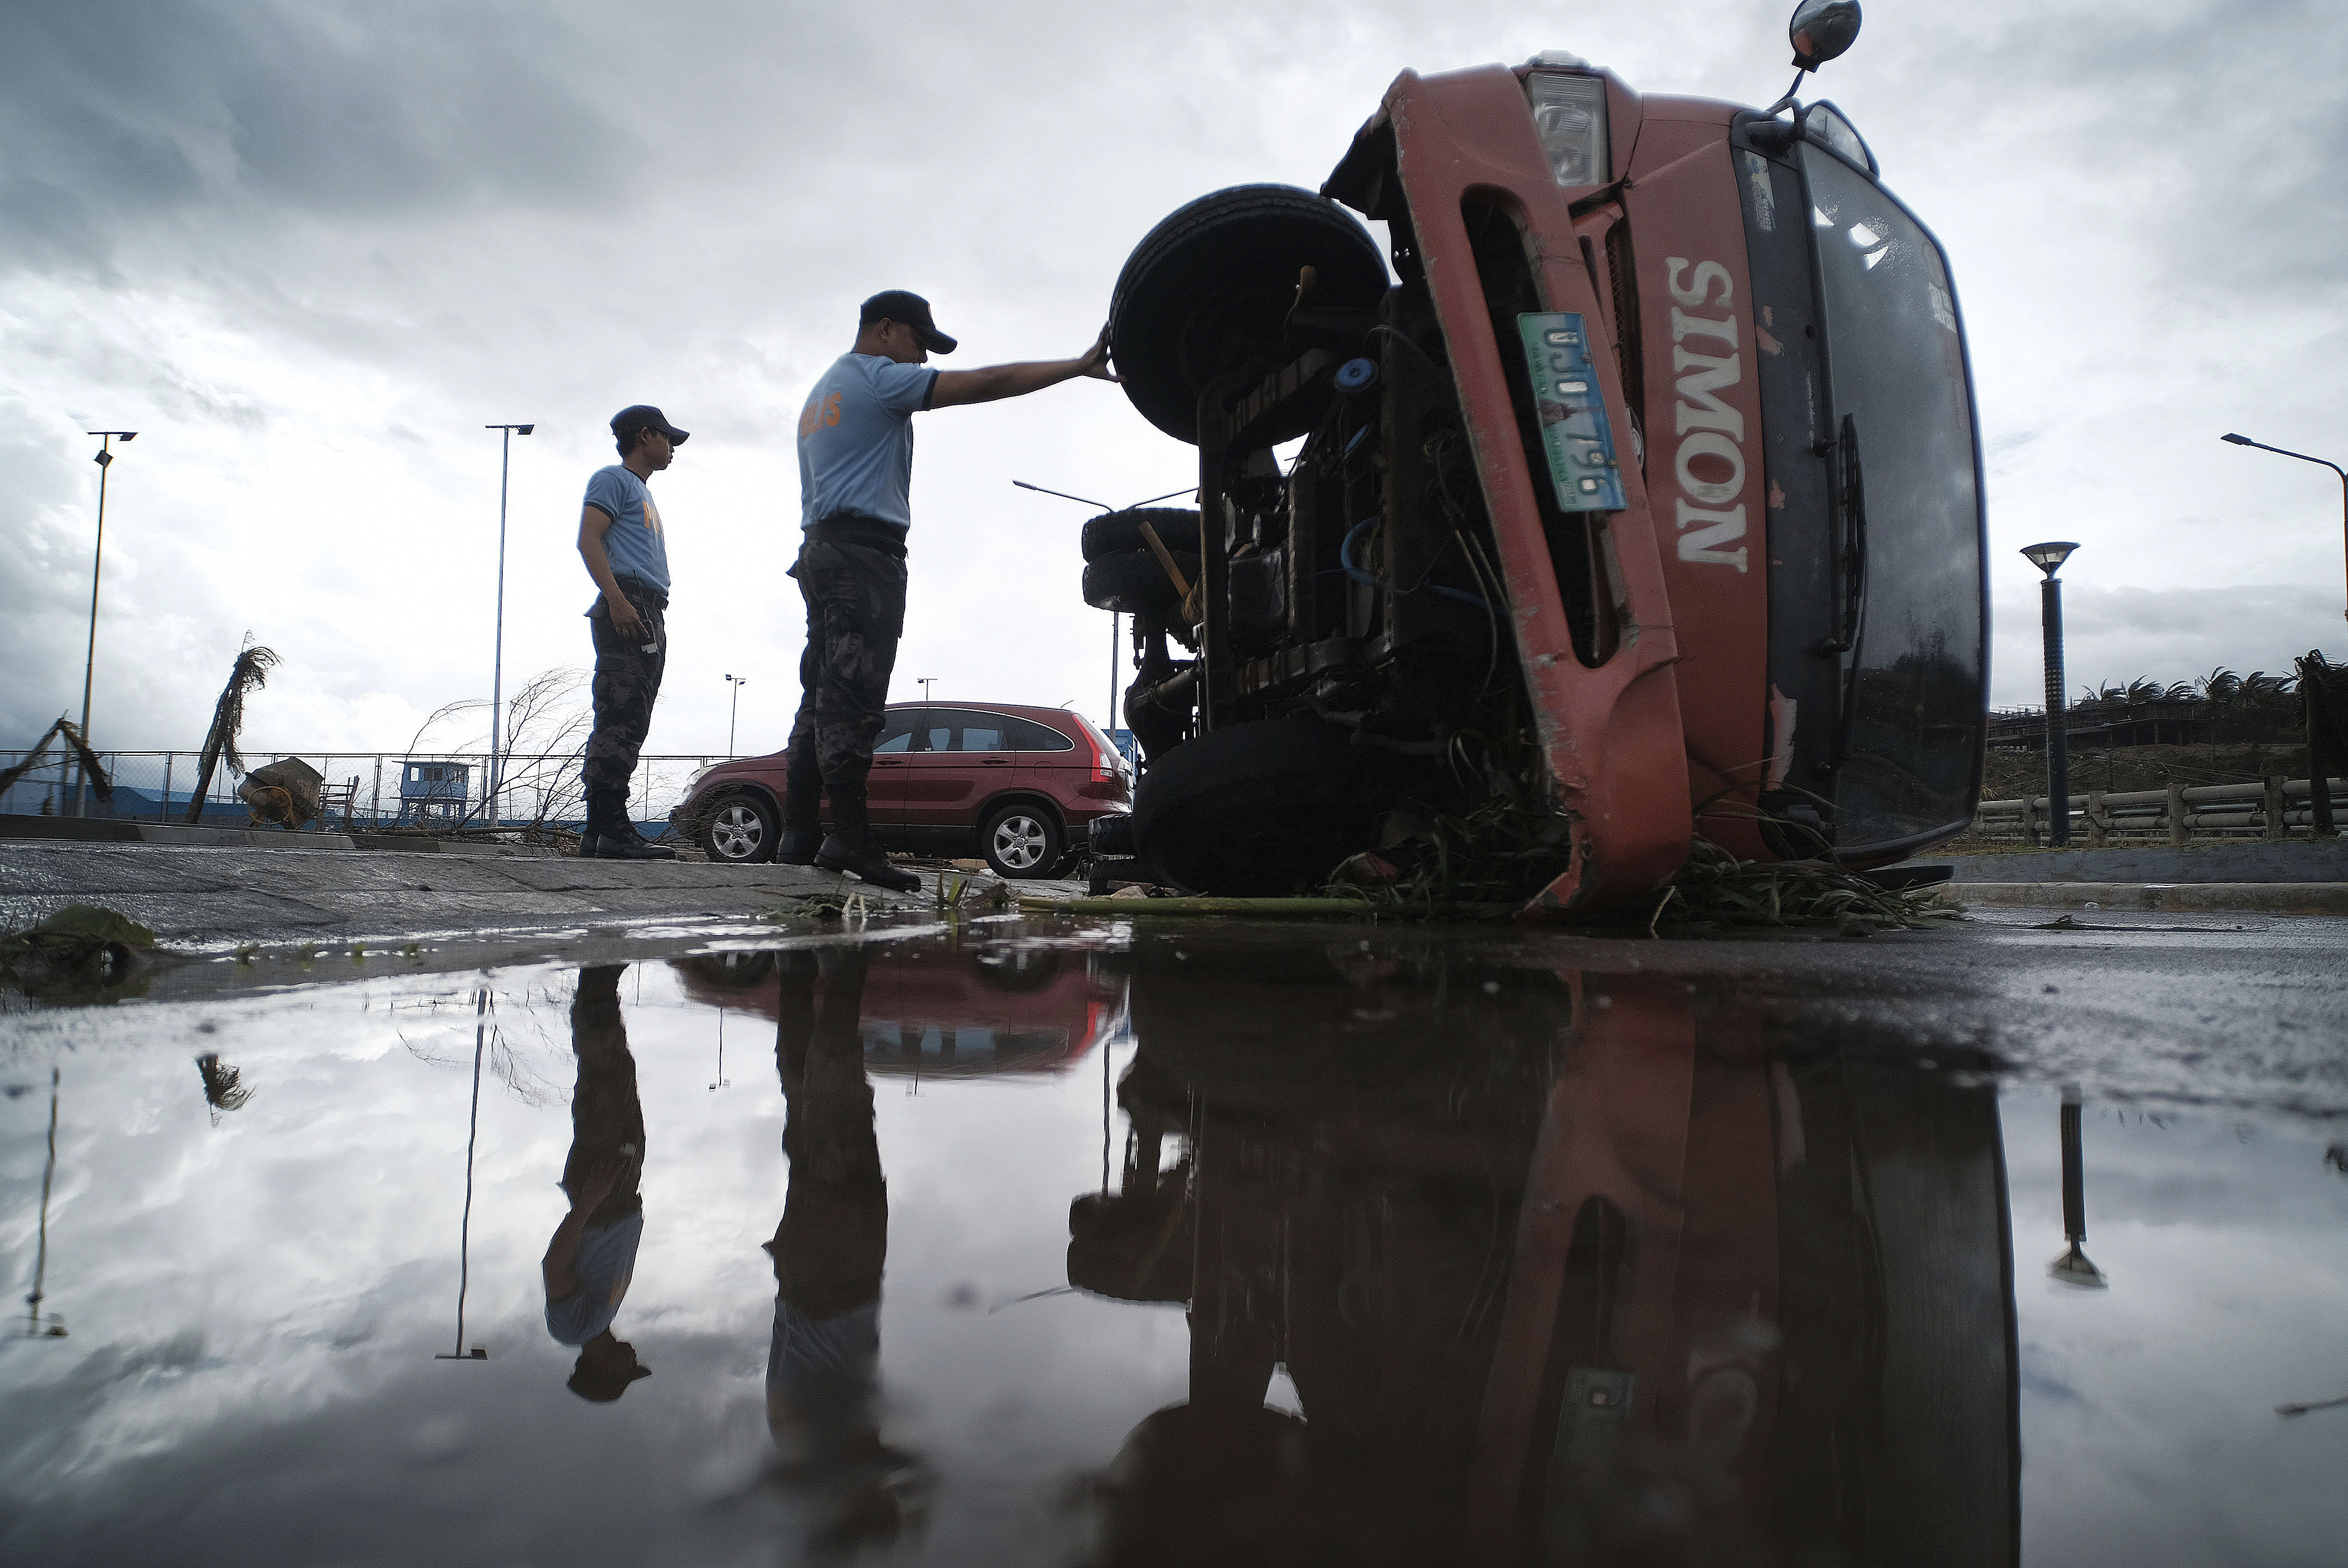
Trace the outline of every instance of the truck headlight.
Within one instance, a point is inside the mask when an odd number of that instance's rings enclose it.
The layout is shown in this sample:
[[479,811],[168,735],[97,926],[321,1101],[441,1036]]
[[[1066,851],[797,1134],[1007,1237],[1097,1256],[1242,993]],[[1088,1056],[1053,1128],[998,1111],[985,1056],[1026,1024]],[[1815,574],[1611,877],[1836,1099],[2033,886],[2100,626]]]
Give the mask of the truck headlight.
[[1556,180],[1562,187],[1589,187],[1607,184],[1610,169],[1607,130],[1606,86],[1603,78],[1535,69],[1523,79],[1536,128]]
[[1828,102],[1808,106],[1802,113],[1803,132],[1807,138],[1834,152],[1872,174],[1879,171],[1869,149],[1839,110]]

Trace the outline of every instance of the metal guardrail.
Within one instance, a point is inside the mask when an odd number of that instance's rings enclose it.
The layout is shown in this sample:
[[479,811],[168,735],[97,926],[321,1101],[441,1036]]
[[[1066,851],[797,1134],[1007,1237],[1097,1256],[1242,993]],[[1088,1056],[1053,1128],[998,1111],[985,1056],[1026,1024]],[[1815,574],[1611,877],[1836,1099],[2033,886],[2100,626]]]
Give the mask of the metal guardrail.
[[[510,753],[499,760],[500,785],[493,825],[487,794],[487,753],[325,753],[249,745],[244,753],[256,765],[283,757],[299,757],[319,770],[330,786],[357,781],[347,825],[338,816],[333,826],[368,831],[418,825],[520,829],[539,825],[575,826],[584,818],[577,753]],[[194,751],[106,751],[98,754],[116,790],[111,808],[100,805],[72,759],[55,757],[0,794],[0,814],[74,816],[77,784],[81,815],[175,823],[186,821],[201,753]],[[641,757],[631,792],[631,806],[639,824],[665,824],[694,771],[727,759],[721,755],[656,754]],[[468,769],[461,784],[438,790],[422,819],[414,798],[403,812],[401,783],[408,763],[458,763]],[[251,811],[234,794],[239,779],[221,766],[205,795],[199,821],[206,826],[244,826]],[[0,749],[0,771],[25,760],[26,751]]]
[[[2275,840],[2312,835],[2315,825],[2312,782],[2270,777],[2260,784],[2189,786],[2173,784],[2163,790],[2088,793],[2069,797],[2069,836],[2072,842],[2099,848],[2112,842],[2161,842],[2183,845],[2195,837]],[[2034,796],[1981,803],[1971,836],[1990,841],[2044,843],[2054,818],[2051,797]],[[2348,820],[2348,780],[2332,780],[2328,787],[2335,820]]]

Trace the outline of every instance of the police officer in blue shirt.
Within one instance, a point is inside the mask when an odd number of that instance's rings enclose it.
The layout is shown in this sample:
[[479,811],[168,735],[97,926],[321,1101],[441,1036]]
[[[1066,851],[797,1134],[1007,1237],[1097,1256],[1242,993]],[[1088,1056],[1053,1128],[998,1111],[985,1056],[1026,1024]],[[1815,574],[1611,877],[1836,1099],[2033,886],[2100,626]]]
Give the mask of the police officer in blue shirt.
[[[817,382],[798,425],[804,544],[790,575],[798,580],[807,612],[808,644],[799,667],[803,695],[788,745],[786,822],[776,858],[786,864],[815,864],[902,892],[918,889],[918,878],[891,866],[870,837],[865,789],[904,619],[914,412],[1021,396],[1081,375],[1112,381],[1107,328],[1086,354],[1066,360],[1009,364],[961,372],[932,370],[927,358],[954,351],[958,341],[937,329],[927,300],[904,291],[887,291],[863,302],[856,343]],[[819,821],[819,794],[829,798],[831,832],[824,835]]]
[[670,425],[657,406],[631,405],[610,421],[622,463],[599,469],[591,478],[584,497],[577,548],[602,595],[588,613],[596,659],[592,681],[593,728],[582,762],[587,819],[578,854],[583,857],[674,860],[675,850],[643,839],[626,806],[631,784],[665,667],[664,616],[670,584],[661,516],[648,488],[649,477],[666,468],[689,434]]

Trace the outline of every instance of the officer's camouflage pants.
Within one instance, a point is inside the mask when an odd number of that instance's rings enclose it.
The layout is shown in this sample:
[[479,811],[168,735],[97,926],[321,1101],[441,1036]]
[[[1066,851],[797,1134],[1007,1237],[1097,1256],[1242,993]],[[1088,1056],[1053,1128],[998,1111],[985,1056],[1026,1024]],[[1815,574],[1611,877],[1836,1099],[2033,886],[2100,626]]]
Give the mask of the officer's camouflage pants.
[[592,687],[593,727],[582,761],[582,782],[592,812],[601,803],[623,813],[664,671],[666,644],[663,610],[655,601],[630,594],[630,601],[645,625],[643,638],[625,638],[614,629],[607,606],[600,600],[589,618],[596,660]]
[[860,837],[866,825],[865,789],[903,624],[907,573],[904,559],[879,549],[809,539],[789,574],[798,579],[807,611],[808,644],[799,667],[803,696],[788,743],[787,806],[793,827],[814,826],[819,789],[829,797],[833,825]]

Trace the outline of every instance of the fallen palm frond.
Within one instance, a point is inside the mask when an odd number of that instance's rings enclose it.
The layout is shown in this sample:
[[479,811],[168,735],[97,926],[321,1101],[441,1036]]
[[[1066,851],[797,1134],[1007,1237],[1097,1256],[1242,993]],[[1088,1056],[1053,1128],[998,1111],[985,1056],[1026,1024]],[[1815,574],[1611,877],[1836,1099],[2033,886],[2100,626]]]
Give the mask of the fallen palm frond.
[[1700,837],[1693,843],[1688,861],[1655,901],[1647,923],[1650,931],[1721,927],[1832,927],[1843,934],[1862,935],[1875,929],[1918,928],[1964,918],[1962,907],[1943,897],[1938,887],[1889,888],[1860,874],[1819,859],[1766,863],[1744,861]]

